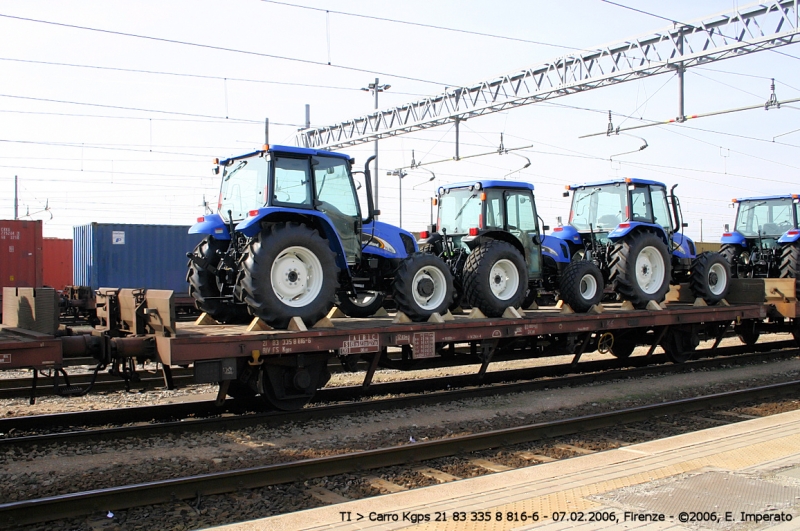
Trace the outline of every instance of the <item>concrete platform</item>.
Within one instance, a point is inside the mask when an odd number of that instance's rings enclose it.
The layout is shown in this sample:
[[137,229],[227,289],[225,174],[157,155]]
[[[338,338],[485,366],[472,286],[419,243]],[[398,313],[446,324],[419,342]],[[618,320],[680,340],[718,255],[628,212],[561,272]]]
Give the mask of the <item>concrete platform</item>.
[[413,490],[344,503],[217,528],[228,531],[283,530],[397,530],[432,531],[606,529],[711,530],[757,530],[786,531],[800,529],[800,411],[795,411],[555,462]]

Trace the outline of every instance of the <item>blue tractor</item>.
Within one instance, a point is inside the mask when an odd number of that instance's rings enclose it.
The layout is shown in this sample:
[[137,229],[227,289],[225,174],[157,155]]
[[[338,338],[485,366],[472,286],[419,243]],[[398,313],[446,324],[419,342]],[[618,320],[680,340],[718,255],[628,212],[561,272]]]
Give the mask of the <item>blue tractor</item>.
[[438,188],[436,200],[438,211],[436,224],[420,234],[420,250],[437,255],[448,264],[453,275],[456,292],[452,306],[465,305],[480,309],[487,317],[500,317],[508,307],[529,307],[541,291],[557,291],[578,311],[585,311],[601,300],[603,292],[602,276],[598,268],[590,262],[571,264],[568,255],[562,259],[556,257],[558,264],[550,268],[542,259],[543,248],[559,243],[541,233],[549,227],[540,226],[533,193],[534,185],[523,182],[483,180],[472,182],[452,184]]
[[[728,261],[731,267],[732,276],[740,278],[797,278],[800,273],[800,194],[734,199],[732,203],[738,206],[734,230],[730,231],[727,225],[721,240],[721,253]],[[800,285],[797,286],[799,295]]]
[[[261,150],[216,162],[216,172],[223,174],[217,214],[200,217],[189,233],[207,235],[189,256],[187,280],[197,307],[220,322],[241,322],[256,316],[274,328],[286,328],[295,316],[311,327],[326,315],[335,303],[348,316],[365,317],[374,313],[386,297],[393,298],[397,308],[415,321],[427,320],[433,313],[446,313],[451,302],[453,289],[451,272],[440,259],[420,252],[411,233],[374,219],[369,159],[364,169],[368,213],[363,217],[351,168],[355,160],[344,154],[296,147],[267,145]],[[327,383],[326,355],[292,358],[305,366],[290,367],[282,360],[257,360],[242,367],[227,394],[260,394],[281,409],[294,409],[309,399],[316,389]]]
[[630,301],[636,308],[644,308],[651,301],[658,303],[664,300],[671,283],[688,282],[695,297],[702,298],[709,304],[715,304],[724,298],[730,286],[730,265],[721,254],[708,252],[697,255],[694,242],[680,232],[685,225],[682,221],[680,204],[673,187],[668,194],[664,183],[643,179],[630,178],[569,186],[565,198],[573,192],[568,224],[554,229],[553,236],[562,242],[548,257],[554,261],[569,256],[573,260],[586,260],[597,264],[602,272],[605,282],[619,299]]

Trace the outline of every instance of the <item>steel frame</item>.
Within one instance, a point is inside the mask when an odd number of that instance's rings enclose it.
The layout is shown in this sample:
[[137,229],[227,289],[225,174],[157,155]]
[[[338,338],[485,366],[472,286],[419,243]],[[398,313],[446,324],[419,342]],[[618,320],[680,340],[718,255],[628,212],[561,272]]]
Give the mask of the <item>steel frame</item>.
[[417,101],[323,127],[301,129],[294,140],[299,147],[336,149],[408,133],[579,92],[672,71],[681,71],[686,68],[794,43],[800,40],[798,17],[798,0],[770,0],[704,18],[692,23],[678,24],[654,33],[575,54],[569,54],[541,64],[469,86],[447,89],[443,93]]

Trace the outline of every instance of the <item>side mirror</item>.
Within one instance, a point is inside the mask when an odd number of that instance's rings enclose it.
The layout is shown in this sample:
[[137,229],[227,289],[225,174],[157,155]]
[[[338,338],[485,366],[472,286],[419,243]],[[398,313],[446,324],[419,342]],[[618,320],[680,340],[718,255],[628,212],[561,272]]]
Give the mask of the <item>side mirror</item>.
[[541,245],[542,241],[540,236],[537,234],[532,237],[533,244],[536,245]]
[[567,191],[562,193],[563,197],[569,197],[569,192]]
[[373,210],[373,216],[379,216],[381,213],[382,212],[378,209],[374,209],[376,210]]
[[729,225],[730,224],[725,224],[724,227],[724,232],[730,232]]
[[686,228],[690,225],[687,223],[682,223],[682,228]]
[[548,225],[544,225],[542,228],[543,231],[547,231],[550,230],[550,226]]
[[562,217],[560,216],[557,217],[557,222],[559,227],[563,226],[562,219]]

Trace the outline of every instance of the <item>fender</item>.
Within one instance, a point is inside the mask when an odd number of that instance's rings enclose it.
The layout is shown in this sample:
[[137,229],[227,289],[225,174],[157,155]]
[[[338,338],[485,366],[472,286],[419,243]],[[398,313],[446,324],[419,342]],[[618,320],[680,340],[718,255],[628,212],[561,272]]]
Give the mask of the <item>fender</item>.
[[576,228],[571,225],[567,225],[560,227],[556,227],[552,230],[550,235],[545,237],[556,238],[578,245],[582,245],[582,237]]
[[785,244],[797,242],[800,238],[800,229],[791,229],[782,235],[778,240],[778,244]]
[[329,218],[323,213],[315,210],[280,207],[264,207],[257,210],[255,215],[250,215],[235,226],[235,230],[252,239],[261,229],[261,221],[271,221],[270,217],[274,217],[276,222],[286,221],[288,216],[293,215],[318,218],[322,227],[323,235],[328,241],[329,246],[336,256],[336,265],[343,271],[350,272],[347,264],[343,245],[339,236]]
[[746,237],[738,231],[734,231],[729,233],[724,233],[720,241],[723,244],[729,244],[738,245],[743,247],[747,247]]
[[230,240],[231,236],[227,224],[219,214],[211,214],[198,218],[198,222],[191,226],[188,232],[190,234],[203,234],[212,236],[218,240]]
[[375,220],[370,223],[364,225],[362,229],[362,251],[367,254],[373,255],[389,259],[403,259],[409,256],[406,247],[406,242],[410,242],[413,246],[413,252],[418,252],[419,248],[416,241],[411,233],[393,225]]
[[653,232],[660,237],[665,244],[669,247],[669,243],[664,230],[660,225],[656,225],[649,223],[632,221],[621,223],[612,231],[607,235],[610,241],[615,242],[625,237],[629,234],[640,229],[647,229]]
[[673,236],[673,247],[671,250],[672,256],[679,258],[687,258],[692,259],[696,258],[696,253],[692,250],[697,248],[696,247],[693,241],[688,237],[680,233],[675,233]]
[[[569,248],[566,242],[562,239],[553,235],[546,235],[542,237],[541,250],[543,257],[548,257],[554,260],[556,264],[569,263],[571,259]],[[581,236],[578,234],[579,240]]]

